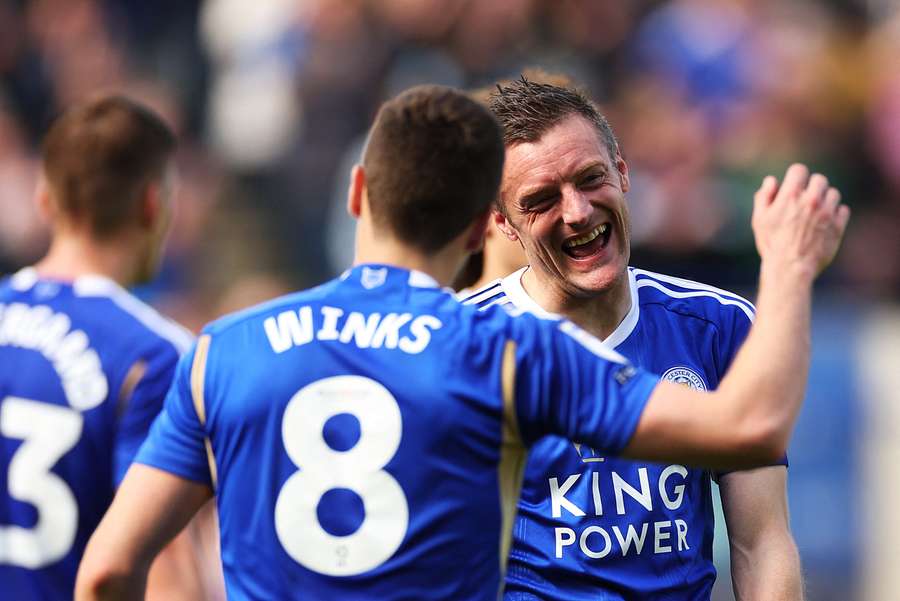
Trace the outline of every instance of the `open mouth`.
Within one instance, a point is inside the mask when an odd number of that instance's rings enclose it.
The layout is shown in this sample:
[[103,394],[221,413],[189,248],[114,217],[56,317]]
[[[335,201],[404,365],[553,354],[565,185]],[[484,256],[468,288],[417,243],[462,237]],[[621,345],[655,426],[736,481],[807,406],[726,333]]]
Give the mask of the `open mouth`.
[[603,223],[593,229],[585,234],[568,239],[563,244],[563,251],[572,258],[579,259],[587,258],[599,253],[608,245],[612,231],[612,227],[610,223]]

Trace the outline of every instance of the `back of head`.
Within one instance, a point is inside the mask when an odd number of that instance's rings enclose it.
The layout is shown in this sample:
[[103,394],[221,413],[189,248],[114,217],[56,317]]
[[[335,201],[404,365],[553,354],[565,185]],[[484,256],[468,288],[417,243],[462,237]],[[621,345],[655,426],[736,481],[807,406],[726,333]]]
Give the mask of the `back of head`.
[[387,228],[398,240],[427,253],[435,252],[460,235],[477,216],[489,208],[496,197],[502,173],[504,152],[500,127],[489,111],[460,91],[440,86],[417,86],[385,103],[379,111],[367,142],[364,158],[369,204],[373,220],[378,226]]
[[572,86],[564,76],[545,75],[537,73],[538,81],[525,75],[508,83],[500,83],[489,97],[489,108],[502,125],[505,145],[510,146],[522,143],[536,142],[550,129],[567,118],[574,115],[583,117],[595,127],[602,142],[609,153],[610,158],[615,158],[617,151],[617,142],[614,134],[606,119],[586,96]]
[[87,229],[91,235],[99,239],[113,235],[134,218],[141,196],[149,183],[162,177],[176,145],[175,136],[159,117],[146,108],[122,96],[101,96],[74,106],[64,112],[54,121],[44,139],[43,148],[43,168],[52,199],[65,220]]

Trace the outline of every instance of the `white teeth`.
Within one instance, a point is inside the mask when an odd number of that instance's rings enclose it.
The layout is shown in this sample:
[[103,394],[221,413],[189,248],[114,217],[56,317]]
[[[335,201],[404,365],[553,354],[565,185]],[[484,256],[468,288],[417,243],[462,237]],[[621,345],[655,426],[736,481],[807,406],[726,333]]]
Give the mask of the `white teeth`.
[[608,229],[608,224],[603,224],[595,228],[583,236],[568,240],[564,244],[564,248],[570,248],[588,243],[592,241],[602,234],[605,234]]

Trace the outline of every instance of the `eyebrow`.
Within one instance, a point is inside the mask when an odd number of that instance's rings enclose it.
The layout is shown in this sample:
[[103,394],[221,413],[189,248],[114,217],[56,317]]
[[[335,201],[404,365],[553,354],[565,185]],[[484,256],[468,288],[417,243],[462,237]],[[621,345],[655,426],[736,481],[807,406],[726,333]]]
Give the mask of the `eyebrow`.
[[608,165],[604,162],[600,161],[595,161],[588,164],[583,167],[576,172],[574,179],[578,179],[584,176],[589,172],[597,170],[601,171],[604,173],[608,173],[609,169]]
[[545,197],[555,192],[559,187],[558,180],[555,180],[551,183],[537,186],[526,193],[520,196],[518,204],[523,207],[527,208],[539,203]]
[[[543,197],[558,189],[560,183],[559,179],[554,178],[552,182],[544,184],[539,184],[531,188],[519,197],[519,205],[526,208],[541,201]],[[609,167],[604,161],[592,161],[579,169],[572,177],[567,179],[577,180],[583,177],[588,173],[595,170],[603,172],[604,174],[609,172]]]

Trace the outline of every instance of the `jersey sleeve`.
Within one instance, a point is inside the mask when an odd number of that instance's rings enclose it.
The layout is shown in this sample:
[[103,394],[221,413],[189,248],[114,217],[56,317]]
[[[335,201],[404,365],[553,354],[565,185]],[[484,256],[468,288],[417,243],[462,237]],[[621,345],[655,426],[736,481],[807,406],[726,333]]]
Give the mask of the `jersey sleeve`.
[[635,368],[620,355],[586,332],[568,321],[556,322],[531,318],[540,325],[530,333],[520,331],[515,341],[515,398],[520,430],[524,444],[529,445],[544,435],[555,434],[611,454],[619,454],[631,439],[647,401],[658,382],[657,378]]
[[152,352],[152,358],[146,362],[146,369],[130,394],[118,422],[113,460],[113,477],[115,485],[118,486],[141,445],[147,436],[152,424],[161,411],[166,394],[172,382],[178,358],[177,351],[173,348],[160,352]]
[[135,462],[151,466],[171,473],[177,476],[211,486],[212,482],[205,446],[205,432],[195,409],[191,386],[191,375],[196,349],[196,344],[179,360],[174,380],[166,398],[163,409],[154,423],[146,440],[137,455]]

